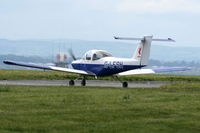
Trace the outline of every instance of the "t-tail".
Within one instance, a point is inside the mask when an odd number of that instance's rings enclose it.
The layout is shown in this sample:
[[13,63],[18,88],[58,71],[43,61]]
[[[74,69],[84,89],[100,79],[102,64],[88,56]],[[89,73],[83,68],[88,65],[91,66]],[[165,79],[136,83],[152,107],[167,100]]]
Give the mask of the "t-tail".
[[148,65],[149,58],[150,54],[151,42],[154,41],[162,41],[171,42],[175,42],[174,40],[170,38],[166,39],[153,39],[153,36],[144,36],[144,38],[132,38],[118,37],[114,37],[115,39],[126,40],[139,40],[141,41],[138,45],[134,55],[132,58],[138,61],[139,64],[138,65],[144,66]]

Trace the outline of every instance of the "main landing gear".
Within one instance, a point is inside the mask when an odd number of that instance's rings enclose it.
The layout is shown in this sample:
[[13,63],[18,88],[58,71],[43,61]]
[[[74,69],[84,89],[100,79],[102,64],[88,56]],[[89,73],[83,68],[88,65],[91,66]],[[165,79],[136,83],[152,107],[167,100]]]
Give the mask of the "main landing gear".
[[128,82],[122,82],[122,86],[123,88],[127,88],[128,86]]
[[74,86],[75,84],[74,80],[70,80],[69,82],[69,86]]
[[117,76],[113,76],[113,78],[115,78],[122,83],[122,87],[124,88],[128,88],[128,82],[123,81],[118,78]]
[[[75,85],[75,81],[79,79],[78,77],[74,82],[74,80],[70,80],[69,82],[69,86],[74,86]],[[81,86],[86,86],[86,80],[84,76],[83,79],[81,81]]]

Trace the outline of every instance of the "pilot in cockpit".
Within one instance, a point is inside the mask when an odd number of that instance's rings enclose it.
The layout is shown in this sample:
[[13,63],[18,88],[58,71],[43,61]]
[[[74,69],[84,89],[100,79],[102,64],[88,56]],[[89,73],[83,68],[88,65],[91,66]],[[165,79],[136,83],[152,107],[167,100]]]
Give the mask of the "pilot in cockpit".
[[93,60],[98,60],[100,58],[98,58],[96,53],[94,53],[93,56]]
[[88,51],[83,57],[84,60],[98,60],[105,57],[110,57],[113,56],[105,51],[99,50],[98,51],[96,50],[90,50],[92,51]]

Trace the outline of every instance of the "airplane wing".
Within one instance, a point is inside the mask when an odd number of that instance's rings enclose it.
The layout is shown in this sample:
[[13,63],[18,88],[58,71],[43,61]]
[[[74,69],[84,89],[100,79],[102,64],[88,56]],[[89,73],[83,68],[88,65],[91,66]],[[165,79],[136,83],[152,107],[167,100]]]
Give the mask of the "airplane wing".
[[58,71],[72,73],[84,75],[95,75],[93,74],[92,73],[81,70],[72,69],[68,68],[57,67],[51,66],[37,65],[39,64],[28,63],[18,62],[5,60],[4,62],[3,60],[4,63],[10,65],[14,65],[28,67],[41,69],[48,70]]
[[164,72],[169,72],[178,71],[182,71],[191,70],[190,68],[186,67],[167,67],[163,68],[159,68],[147,69],[136,69],[123,72],[117,74],[117,76],[123,76],[132,75],[147,74],[152,74]]

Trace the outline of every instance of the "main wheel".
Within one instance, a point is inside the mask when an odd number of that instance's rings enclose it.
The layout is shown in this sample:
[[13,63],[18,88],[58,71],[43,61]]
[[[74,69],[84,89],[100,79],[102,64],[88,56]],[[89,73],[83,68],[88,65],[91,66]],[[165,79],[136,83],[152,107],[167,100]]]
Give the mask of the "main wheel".
[[74,86],[75,84],[74,80],[70,80],[69,82],[69,86]]
[[86,80],[84,78],[81,82],[81,85],[84,86],[86,85]]
[[123,88],[127,88],[128,86],[128,82],[123,82],[122,85]]

